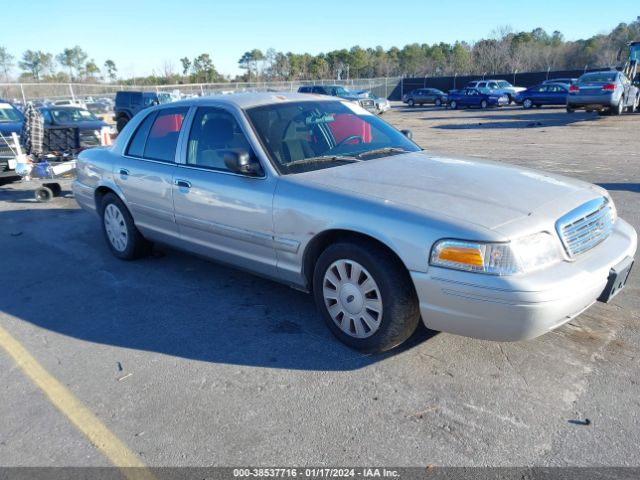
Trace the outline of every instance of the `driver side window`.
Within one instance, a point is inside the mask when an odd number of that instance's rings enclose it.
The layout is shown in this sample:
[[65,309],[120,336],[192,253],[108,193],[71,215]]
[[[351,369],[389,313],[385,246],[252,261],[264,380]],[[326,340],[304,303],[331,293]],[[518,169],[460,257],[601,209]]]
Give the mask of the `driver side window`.
[[189,136],[187,159],[187,165],[222,171],[230,171],[224,161],[224,154],[230,150],[242,149],[254,157],[250,144],[233,115],[221,109],[210,107],[201,107],[196,113]]

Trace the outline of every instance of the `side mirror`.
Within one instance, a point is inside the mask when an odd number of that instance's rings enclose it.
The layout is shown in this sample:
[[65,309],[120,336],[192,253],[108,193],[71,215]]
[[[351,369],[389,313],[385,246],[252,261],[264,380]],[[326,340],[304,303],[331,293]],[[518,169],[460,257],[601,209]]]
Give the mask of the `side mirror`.
[[257,176],[263,173],[260,164],[256,161],[252,159],[247,151],[240,149],[225,151],[224,158],[224,162],[227,168],[233,172],[251,176]]
[[408,129],[405,129],[401,130],[401,132],[404,136],[411,140],[413,137],[412,131]]

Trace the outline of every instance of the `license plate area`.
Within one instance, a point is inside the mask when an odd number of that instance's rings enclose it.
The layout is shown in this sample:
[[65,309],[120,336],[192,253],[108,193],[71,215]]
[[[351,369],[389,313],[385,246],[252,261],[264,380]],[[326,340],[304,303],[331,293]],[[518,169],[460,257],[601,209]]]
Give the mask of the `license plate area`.
[[627,258],[611,269],[606,287],[598,299],[599,302],[607,303],[611,301],[619,292],[623,290],[627,282],[634,263],[634,258]]

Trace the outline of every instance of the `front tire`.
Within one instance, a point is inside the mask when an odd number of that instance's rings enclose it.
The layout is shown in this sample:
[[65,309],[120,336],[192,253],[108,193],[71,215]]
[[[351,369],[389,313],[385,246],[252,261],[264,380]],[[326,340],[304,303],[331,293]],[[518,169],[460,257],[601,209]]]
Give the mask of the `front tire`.
[[411,108],[413,108],[415,105],[415,101],[413,99],[409,99],[407,103],[407,105]]
[[533,106],[533,101],[530,99],[528,98],[523,101],[523,108],[526,109],[531,109]]
[[145,256],[150,252],[152,244],[143,237],[136,227],[128,210],[118,196],[113,193],[107,193],[103,198],[101,206],[102,227],[105,238],[112,253],[117,257],[124,260],[132,260]]
[[320,256],[315,266],[313,284],[314,298],[323,318],[334,335],[342,342],[351,347],[364,353],[378,353],[386,351],[404,342],[416,330],[420,317],[418,300],[411,280],[405,268],[385,250],[376,244],[367,242],[350,243],[342,242],[329,246]]
[[438,99],[435,100],[434,105],[437,107],[441,107],[442,103],[442,100],[438,98]]
[[449,107],[454,110],[457,109],[458,105],[456,101],[454,100],[449,103]]
[[573,113],[575,112],[575,108],[570,105],[567,105],[566,110],[567,113]]

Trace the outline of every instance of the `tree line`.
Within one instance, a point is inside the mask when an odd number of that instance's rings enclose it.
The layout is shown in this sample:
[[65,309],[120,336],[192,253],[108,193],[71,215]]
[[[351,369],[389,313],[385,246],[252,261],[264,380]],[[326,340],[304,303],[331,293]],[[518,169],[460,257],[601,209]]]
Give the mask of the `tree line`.
[[364,48],[357,46],[318,54],[283,52],[270,48],[265,51],[257,48],[244,53],[237,63],[244,73],[233,78],[219,74],[209,53],[203,53],[193,58],[185,57],[179,59],[180,69],[171,60],[165,60],[158,70],[147,76],[131,78],[119,78],[115,61],[108,59],[101,66],[79,46],[67,48],[55,55],[49,52],[26,50],[18,59],[0,45],[0,74],[5,82],[11,80],[11,73],[16,65],[21,70],[18,81],[85,82],[116,82],[134,84],[208,83],[230,81],[292,81],[322,79],[345,79],[402,76],[478,75],[515,72],[615,66],[617,53],[627,42],[640,39],[640,17],[630,23],[621,23],[609,33],[595,35],[585,40],[567,41],[561,32],[555,31],[550,34],[540,27],[528,32],[516,32],[509,26],[498,27],[489,37],[473,43],[459,41],[452,44],[442,42],[437,44],[413,43],[400,48]]

